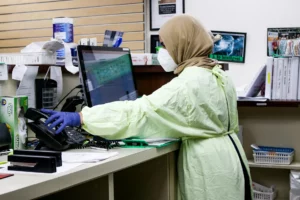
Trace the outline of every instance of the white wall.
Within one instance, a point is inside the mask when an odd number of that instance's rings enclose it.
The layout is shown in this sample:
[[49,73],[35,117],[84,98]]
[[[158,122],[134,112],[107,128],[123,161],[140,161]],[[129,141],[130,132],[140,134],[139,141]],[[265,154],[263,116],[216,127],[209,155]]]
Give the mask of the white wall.
[[264,64],[266,59],[267,38],[267,28],[272,27],[300,27],[300,18],[299,14],[300,2],[299,0],[288,0],[284,1],[280,0],[210,0],[185,0],[186,13],[192,15],[200,20],[205,25],[207,29],[214,30],[224,31],[247,32],[246,57],[245,64],[230,63],[229,67],[230,69],[228,73],[232,78],[236,86],[240,86],[244,84],[248,84],[252,79],[259,68]]

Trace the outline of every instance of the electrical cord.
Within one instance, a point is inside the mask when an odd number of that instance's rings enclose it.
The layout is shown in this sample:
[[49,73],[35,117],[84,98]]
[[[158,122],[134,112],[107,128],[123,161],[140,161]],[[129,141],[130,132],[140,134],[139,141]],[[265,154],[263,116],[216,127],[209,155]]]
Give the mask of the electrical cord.
[[63,97],[53,109],[54,110],[61,104],[63,100],[67,97],[76,89],[82,89],[82,85],[77,85],[77,86],[73,88],[70,92]]
[[[84,101],[83,96],[83,91],[82,89],[77,92],[76,96],[73,96],[67,99],[65,103],[62,107],[61,111],[72,112],[76,111],[76,107],[77,105],[81,105]],[[81,93],[81,95],[77,95],[80,93]]]
[[79,93],[83,93],[83,90],[82,89],[79,91],[78,92],[76,95],[77,97]]
[[[83,100],[84,101],[82,97],[78,96],[72,96],[74,97],[70,97],[70,98],[74,99],[69,101],[69,99],[67,99],[65,104],[63,106],[61,110],[61,111],[74,112],[76,111],[76,106],[82,104]],[[76,98],[77,97],[79,98]]]
[[86,105],[85,101],[81,106],[81,111]]

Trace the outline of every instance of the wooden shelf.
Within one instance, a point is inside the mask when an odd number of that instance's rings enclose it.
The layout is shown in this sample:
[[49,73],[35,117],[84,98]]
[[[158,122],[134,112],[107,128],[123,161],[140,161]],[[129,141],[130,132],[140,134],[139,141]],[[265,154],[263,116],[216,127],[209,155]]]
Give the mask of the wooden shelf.
[[[141,65],[143,66],[138,65],[134,65],[133,67],[133,71],[136,73],[150,73],[148,72],[153,73],[169,73],[173,74],[173,72],[165,72],[163,68],[159,65]],[[228,70],[229,68],[229,64],[227,63],[220,63],[221,66],[224,71]]]
[[245,100],[241,101],[238,100],[238,107],[299,107],[300,105],[300,101],[243,101]]
[[[160,65],[134,65],[133,67],[136,72],[164,72],[166,73]],[[224,71],[230,70],[229,69],[229,64],[227,63],[219,63],[219,64]]]
[[145,65],[141,66],[133,65],[133,72],[136,73],[166,73],[173,74],[173,72],[165,72],[161,66],[157,65]]
[[281,169],[296,170],[300,170],[300,162],[293,162],[289,165],[284,165],[268,164],[262,164],[254,163],[254,161],[252,160],[248,160],[249,166],[252,168],[264,168]]

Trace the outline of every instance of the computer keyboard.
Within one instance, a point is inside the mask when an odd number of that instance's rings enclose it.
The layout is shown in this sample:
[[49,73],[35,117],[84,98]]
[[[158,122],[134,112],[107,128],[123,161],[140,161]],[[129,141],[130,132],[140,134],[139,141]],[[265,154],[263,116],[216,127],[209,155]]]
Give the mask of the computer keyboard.
[[67,138],[67,143],[71,145],[71,148],[80,149],[82,149],[92,147],[109,149],[120,146],[119,145],[119,140],[107,140],[101,137],[97,136],[93,136],[93,139],[91,140],[87,139],[85,135],[79,131],[71,127],[67,127],[64,129],[68,139]]

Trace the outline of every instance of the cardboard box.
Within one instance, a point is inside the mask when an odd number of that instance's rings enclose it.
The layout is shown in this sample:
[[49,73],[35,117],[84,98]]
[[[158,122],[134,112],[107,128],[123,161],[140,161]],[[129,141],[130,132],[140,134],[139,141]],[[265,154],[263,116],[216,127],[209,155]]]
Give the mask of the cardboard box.
[[2,123],[6,123],[8,127],[12,137],[12,144],[11,148],[14,149],[26,149],[27,131],[26,120],[24,117],[25,112],[27,111],[28,105],[28,97],[26,96],[3,96],[1,97],[0,98],[1,103],[0,112],[0,122]]

